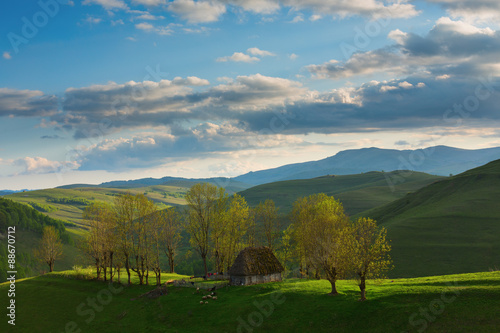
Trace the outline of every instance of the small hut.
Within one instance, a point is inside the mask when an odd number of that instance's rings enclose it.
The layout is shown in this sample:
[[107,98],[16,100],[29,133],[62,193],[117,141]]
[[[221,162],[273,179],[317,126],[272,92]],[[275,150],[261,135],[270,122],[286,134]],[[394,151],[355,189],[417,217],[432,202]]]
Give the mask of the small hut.
[[270,282],[281,281],[281,273],[285,269],[274,255],[271,249],[267,247],[247,247],[240,252],[228,272],[230,277],[230,285],[250,285]]

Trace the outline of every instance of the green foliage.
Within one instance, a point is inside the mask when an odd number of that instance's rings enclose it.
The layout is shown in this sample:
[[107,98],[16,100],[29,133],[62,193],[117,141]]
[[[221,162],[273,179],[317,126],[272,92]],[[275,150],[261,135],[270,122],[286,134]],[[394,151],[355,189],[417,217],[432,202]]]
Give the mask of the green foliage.
[[30,201],[31,202],[28,202],[29,205],[38,211],[43,212],[54,212],[58,210],[58,208],[50,205],[44,204],[39,203]]

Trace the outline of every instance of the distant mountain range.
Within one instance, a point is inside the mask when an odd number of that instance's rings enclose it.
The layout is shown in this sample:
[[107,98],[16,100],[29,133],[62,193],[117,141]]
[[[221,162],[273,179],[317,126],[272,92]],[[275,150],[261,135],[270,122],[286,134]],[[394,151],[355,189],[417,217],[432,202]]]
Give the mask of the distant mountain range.
[[98,185],[80,184],[76,184],[66,185],[57,187],[63,189],[69,189],[89,187],[100,188],[106,188],[129,189],[161,185],[170,186],[189,187],[197,183],[204,182],[214,184],[220,187],[224,187],[229,193],[233,193],[241,191],[251,187],[251,185],[243,183],[233,179],[224,177],[206,178],[196,178],[168,177],[160,178],[145,178],[133,180],[126,180],[105,182]]
[[357,174],[372,171],[380,171],[409,170],[423,172],[436,175],[447,176],[460,173],[500,158],[500,147],[474,150],[461,149],[444,146],[435,146],[430,148],[414,150],[397,150],[391,149],[369,148],[342,151],[333,156],[321,160],[287,165],[271,169],[252,172],[233,178],[233,180],[249,184],[256,185],[285,180],[306,179],[328,175],[342,175]]

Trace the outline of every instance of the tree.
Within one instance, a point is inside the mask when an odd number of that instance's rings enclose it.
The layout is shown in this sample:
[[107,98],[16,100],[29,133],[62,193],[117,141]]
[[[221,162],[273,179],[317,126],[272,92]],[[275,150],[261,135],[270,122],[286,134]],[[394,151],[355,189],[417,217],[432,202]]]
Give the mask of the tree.
[[[86,207],[83,214],[84,219],[87,221],[89,227],[89,231],[85,237],[83,244],[83,249],[92,259],[96,268],[97,279],[101,278],[101,272],[104,272],[104,280],[107,280],[107,268],[113,266],[113,256],[116,246],[115,236],[116,228],[116,215],[112,207],[105,203],[101,202],[94,202]],[[111,268],[110,276],[112,277],[113,273]]]
[[386,239],[387,230],[384,227],[378,228],[376,222],[369,218],[359,218],[352,226],[352,251],[353,255],[351,265],[360,289],[361,296],[360,301],[366,300],[366,280],[370,278],[383,278],[386,272],[391,268],[392,264],[389,254],[391,248]]
[[182,238],[181,231],[183,227],[181,218],[178,212],[173,208],[169,208],[161,212],[160,211],[161,225],[161,234],[160,234],[162,246],[167,257],[169,262],[169,269],[170,273],[174,273],[175,265],[175,258],[177,254],[177,250],[180,244]]
[[276,244],[280,236],[280,230],[278,216],[278,208],[276,208],[273,200],[268,199],[263,203],[261,201],[255,209],[255,215],[256,224],[260,224],[263,236],[262,238],[265,240],[267,246],[272,250],[276,247]]
[[149,285],[149,269],[151,253],[151,233],[150,229],[152,224],[150,223],[156,210],[153,201],[149,200],[146,196],[142,194],[135,195],[135,202],[137,214],[137,218],[132,223],[132,252],[135,265],[131,265],[131,269],[139,276],[139,284],[141,285],[145,283]]
[[228,209],[226,213],[227,218],[221,244],[222,258],[221,263],[223,272],[227,272],[234,262],[238,253],[246,246],[244,238],[249,226],[249,208],[245,199],[241,196],[237,194],[234,194],[230,201]]
[[348,219],[345,214],[341,203],[333,198],[323,194],[315,194],[308,197],[297,200],[294,205],[293,214],[293,218],[296,225],[296,238],[300,248],[301,254],[305,260],[306,265],[310,265],[317,270],[322,270],[325,274],[327,279],[331,284],[332,289],[329,295],[337,295],[336,284],[336,280],[345,274],[348,268],[349,258],[346,241],[348,238],[349,229]]
[[224,189],[208,183],[199,183],[192,186],[188,191],[185,196],[188,206],[188,215],[186,228],[190,236],[190,243],[200,255],[203,261],[205,277],[208,275],[207,261],[207,257],[209,253],[211,233],[215,225],[218,221],[217,218],[221,216],[221,210],[224,206],[220,202],[228,199]]
[[50,272],[53,272],[54,266],[55,261],[61,257],[62,253],[62,243],[56,230],[53,226],[45,226],[43,229],[43,235],[38,248],[34,250],[34,254],[39,260],[48,264]]
[[293,224],[290,224],[283,232],[277,252],[277,257],[282,264],[285,269],[285,277],[290,269],[292,259],[294,250],[294,243],[293,245],[294,240],[293,236],[295,232]]
[[133,225],[134,221],[137,217],[135,201],[135,197],[130,194],[130,191],[129,193],[115,197],[114,204],[117,221],[117,237],[118,243],[117,245],[123,255],[123,261],[128,277],[128,284],[131,285],[131,266],[130,261],[132,254],[132,247]]

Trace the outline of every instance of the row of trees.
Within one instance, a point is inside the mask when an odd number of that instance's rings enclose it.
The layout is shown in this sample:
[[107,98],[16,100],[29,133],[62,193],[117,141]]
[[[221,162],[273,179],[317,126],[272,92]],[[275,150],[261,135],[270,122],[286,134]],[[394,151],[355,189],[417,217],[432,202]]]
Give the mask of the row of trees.
[[134,271],[139,278],[139,284],[149,284],[149,272],[151,271],[155,274],[156,284],[160,284],[161,278],[160,257],[164,253],[168,259],[170,272],[174,271],[175,259],[181,238],[182,220],[175,209],[157,210],[153,202],[142,194],[134,195],[127,194],[115,197],[114,206],[97,202],[87,206],[84,212],[84,218],[87,222],[90,229],[82,245],[83,249],[91,258],[97,271],[97,279],[103,275],[104,281],[109,277],[112,281],[116,272],[120,281],[120,270],[125,267],[129,285],[131,282],[131,275]]
[[214,185],[206,183],[201,183],[193,186],[186,194],[186,199],[188,206],[186,222],[186,229],[190,236],[190,243],[203,260],[204,270],[204,276],[208,274],[208,260],[212,259],[215,265],[215,270],[220,273],[227,272],[233,263],[239,251],[248,246],[256,246],[262,243],[272,249],[276,247],[280,232],[278,216],[278,211],[272,200],[267,200],[251,210],[245,199],[237,193],[230,198],[223,188],[219,188]]
[[[162,271],[159,258],[166,255],[170,272],[174,271],[178,249],[181,241],[181,233],[185,231],[189,236],[189,243],[202,259],[204,276],[208,275],[208,263],[212,262],[217,273],[227,272],[239,252],[246,246],[266,245],[274,251],[287,270],[297,266],[303,276],[325,277],[331,284],[331,295],[337,294],[336,281],[341,278],[356,278],[361,291],[361,299],[365,299],[366,282],[368,278],[382,277],[391,265],[389,254],[390,248],[386,239],[386,229],[377,227],[375,220],[361,218],[351,223],[340,202],[324,194],[317,194],[298,199],[294,204],[291,216],[292,223],[282,231],[279,224],[278,210],[272,200],[266,200],[251,210],[243,197],[237,194],[230,197],[223,189],[207,183],[193,185],[186,195],[187,207],[182,214],[172,208],[159,211],[152,201],[142,194],[135,195],[127,194],[115,197],[114,205],[94,203],[85,208],[84,217],[90,228],[82,247],[93,261],[97,272],[97,278],[112,279],[117,272],[119,280],[122,267],[126,270],[130,285],[132,272],[137,274],[140,284],[149,283],[149,272],[153,272],[159,285]],[[53,261],[45,260],[52,271]]]

